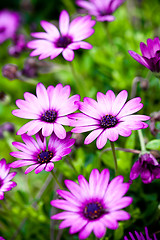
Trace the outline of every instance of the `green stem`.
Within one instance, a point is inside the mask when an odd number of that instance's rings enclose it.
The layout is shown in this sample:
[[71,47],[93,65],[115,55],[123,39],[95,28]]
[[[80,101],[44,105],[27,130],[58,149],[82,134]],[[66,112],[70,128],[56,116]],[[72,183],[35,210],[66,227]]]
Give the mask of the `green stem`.
[[56,182],[60,188],[61,189],[63,189],[63,186],[61,184],[53,171],[51,171],[51,173],[53,176]]
[[138,129],[138,134],[140,142],[141,150],[141,152],[146,152],[145,142],[144,139],[143,134],[141,128],[139,131]]
[[115,176],[117,176],[117,172],[118,168],[116,154],[115,149],[114,142],[112,142],[110,141],[112,151],[114,160],[115,170]]

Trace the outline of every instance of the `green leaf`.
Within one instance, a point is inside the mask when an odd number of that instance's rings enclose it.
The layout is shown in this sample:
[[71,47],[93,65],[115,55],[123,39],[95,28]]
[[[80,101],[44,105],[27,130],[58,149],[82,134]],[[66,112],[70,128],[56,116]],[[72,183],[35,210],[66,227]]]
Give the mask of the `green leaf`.
[[152,150],[159,150],[160,152],[160,139],[154,139],[156,140],[151,140],[151,141],[147,143],[146,148]]

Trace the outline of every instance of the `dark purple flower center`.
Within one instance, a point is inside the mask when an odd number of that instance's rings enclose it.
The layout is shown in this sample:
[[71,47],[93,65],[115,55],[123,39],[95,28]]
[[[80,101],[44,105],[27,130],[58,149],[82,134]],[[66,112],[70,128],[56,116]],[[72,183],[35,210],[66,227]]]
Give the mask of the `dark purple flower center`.
[[51,160],[53,156],[53,152],[52,152],[48,150],[49,151],[42,151],[42,152],[38,154],[37,158],[38,162],[44,164],[42,163],[47,163]]
[[58,39],[56,43],[56,47],[59,48],[66,48],[71,42],[72,44],[72,38],[68,36],[62,36],[59,38]]
[[101,127],[106,128],[104,129],[109,128],[111,128],[115,126],[116,126],[116,125],[118,122],[118,120],[116,119],[117,118],[111,115],[107,115],[102,118],[100,123]]
[[6,27],[2,26],[0,28],[0,33],[3,33],[6,29]]
[[84,216],[90,220],[92,220],[96,219],[100,217],[104,214],[104,209],[102,205],[100,204],[102,203],[100,203],[96,201],[97,202],[92,202],[87,204],[84,209]]
[[43,114],[41,117],[41,120],[45,122],[53,123],[56,119],[57,117],[57,112],[53,110],[48,110],[44,113]]

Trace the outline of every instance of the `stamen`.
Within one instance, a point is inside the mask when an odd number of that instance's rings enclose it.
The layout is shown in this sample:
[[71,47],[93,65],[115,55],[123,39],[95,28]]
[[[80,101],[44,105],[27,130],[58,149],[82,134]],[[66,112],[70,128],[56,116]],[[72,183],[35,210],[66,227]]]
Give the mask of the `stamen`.
[[107,128],[111,128],[117,125],[118,121],[119,120],[115,119],[117,118],[111,115],[108,115],[104,116],[101,120],[100,125],[102,125],[100,126],[106,129]]
[[48,110],[41,116],[41,120],[43,121],[52,123],[56,120],[57,116],[57,112],[56,112],[53,110]]
[[42,151],[42,152],[38,154],[37,158],[38,162],[44,164],[42,163],[47,163],[51,160],[53,156],[53,152],[52,152],[48,150],[49,151]]
[[71,37],[67,36],[61,36],[57,41],[56,43],[56,47],[59,48],[66,48],[71,42],[72,44],[72,40]]
[[83,211],[85,217],[91,220],[92,220],[96,219],[100,217],[104,214],[104,210],[102,205],[100,204],[102,203],[100,203],[96,201],[97,202],[92,202],[87,204],[84,209],[84,213]]

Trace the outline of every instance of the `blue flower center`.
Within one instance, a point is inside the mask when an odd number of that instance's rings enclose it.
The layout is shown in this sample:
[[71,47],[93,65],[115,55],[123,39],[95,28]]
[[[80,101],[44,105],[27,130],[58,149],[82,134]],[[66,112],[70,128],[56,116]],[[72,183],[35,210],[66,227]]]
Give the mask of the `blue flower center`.
[[42,121],[51,123],[55,122],[55,121],[57,117],[57,112],[53,110],[47,110],[46,112],[42,114],[41,119]]
[[101,120],[100,125],[102,125],[100,126],[106,129],[107,128],[111,128],[117,125],[118,121],[119,120],[115,119],[117,118],[111,115],[108,115],[104,116]]
[[72,44],[72,38],[68,36],[63,36],[59,37],[56,43],[56,47],[59,48],[66,48],[71,42]]
[[49,151],[42,151],[42,152],[38,154],[37,159],[39,163],[44,164],[42,163],[47,163],[51,160],[53,156],[53,152],[52,152],[48,150]]
[[102,203],[100,203],[96,201],[97,202],[92,202],[87,204],[84,209],[84,213],[83,211],[85,217],[90,220],[92,220],[96,219],[100,217],[104,214],[104,210],[102,205],[100,204]]

